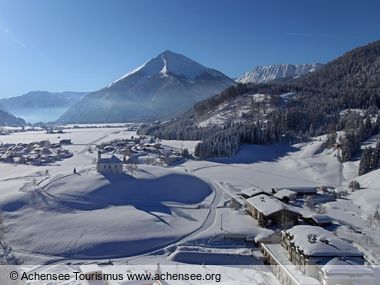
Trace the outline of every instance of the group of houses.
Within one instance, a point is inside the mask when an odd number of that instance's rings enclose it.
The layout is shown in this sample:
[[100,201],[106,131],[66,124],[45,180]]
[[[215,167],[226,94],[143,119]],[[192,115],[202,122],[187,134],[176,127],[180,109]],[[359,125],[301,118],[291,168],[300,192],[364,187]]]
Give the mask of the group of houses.
[[73,155],[69,150],[62,148],[61,143],[51,143],[48,141],[40,141],[38,142],[29,143],[7,144],[0,144],[0,161],[8,163],[26,164],[38,166],[42,166],[66,159],[72,157]]
[[117,139],[99,146],[98,147],[104,155],[111,154],[116,154],[123,158],[126,157],[126,163],[140,164],[163,165],[170,165],[183,159],[183,150],[164,145],[157,140],[150,137],[142,136],[138,136],[127,139]]
[[318,197],[319,187],[301,187],[279,188],[274,188],[270,190],[259,189],[255,187],[251,187],[244,190],[239,194],[244,198],[245,202],[246,211],[258,221],[259,225],[265,227],[277,225],[287,228],[297,224],[301,220],[312,225],[326,226],[332,223],[331,218],[326,215],[318,214],[306,215],[300,212],[299,208],[290,203],[300,197],[304,198],[310,196]]
[[8,135],[10,134],[9,130],[0,129],[0,136],[1,136],[5,135],[3,136]]
[[312,213],[304,214],[309,211],[299,211],[300,207],[295,207],[297,199],[303,201],[311,197],[318,199],[322,197],[330,197],[329,194],[325,195],[328,187],[297,187],[275,188],[268,190],[251,187],[243,190],[240,194],[245,201],[246,211],[258,221],[259,225],[264,227],[281,226],[281,243],[264,242],[260,244],[266,262],[271,265],[277,265],[272,267],[275,274],[283,285],[294,285],[305,284],[314,285],[321,284],[325,285],[348,284],[374,285],[375,281],[373,273],[368,267],[364,266],[364,255],[350,243],[337,237],[334,233],[324,228],[332,224],[333,220],[328,215]]

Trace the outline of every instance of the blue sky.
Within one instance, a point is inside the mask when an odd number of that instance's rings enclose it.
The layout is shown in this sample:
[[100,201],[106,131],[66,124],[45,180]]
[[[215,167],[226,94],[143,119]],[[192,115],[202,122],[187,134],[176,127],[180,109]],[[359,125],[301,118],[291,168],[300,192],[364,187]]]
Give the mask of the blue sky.
[[258,65],[281,63],[301,63],[326,62],[357,46],[380,39],[380,0],[351,0],[264,0],[260,1],[250,0],[104,0],[0,0],[0,97],[12,97],[34,90],[65,91],[63,90],[88,91],[99,89],[167,49],[184,54],[206,66],[217,69],[232,77],[236,77]]

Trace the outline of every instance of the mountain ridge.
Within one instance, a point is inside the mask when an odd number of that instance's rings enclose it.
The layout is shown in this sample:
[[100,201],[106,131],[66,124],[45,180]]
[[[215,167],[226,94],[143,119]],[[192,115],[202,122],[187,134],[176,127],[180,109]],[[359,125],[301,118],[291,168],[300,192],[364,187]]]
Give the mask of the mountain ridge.
[[89,92],[77,92],[71,91],[55,92],[43,91],[39,90],[37,91],[31,91],[22,95],[8,98],[4,98],[0,99],[0,104],[2,104],[5,108],[9,110],[17,108],[36,108],[59,107],[64,107],[72,105],[73,100],[75,102]]
[[279,64],[260,66],[255,67],[253,70],[243,73],[236,81],[240,83],[267,83],[271,81],[281,79],[288,78],[292,78],[304,75],[318,70],[325,64],[317,63],[311,64]]
[[84,92],[76,92],[68,91],[60,92],[38,91],[32,91],[19,96],[0,99],[0,104],[4,105],[4,110],[16,116],[19,116],[31,123],[44,122],[49,122],[54,121],[69,108],[81,99],[85,95],[88,93]]

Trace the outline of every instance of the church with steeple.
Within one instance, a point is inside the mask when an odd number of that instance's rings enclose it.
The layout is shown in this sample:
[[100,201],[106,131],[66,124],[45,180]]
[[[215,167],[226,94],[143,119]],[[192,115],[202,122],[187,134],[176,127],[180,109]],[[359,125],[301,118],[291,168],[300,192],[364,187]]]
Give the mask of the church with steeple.
[[113,155],[110,157],[106,158],[102,158],[102,154],[100,150],[98,151],[97,166],[97,171],[100,173],[109,173],[118,174],[123,173],[123,161],[118,158],[117,156]]

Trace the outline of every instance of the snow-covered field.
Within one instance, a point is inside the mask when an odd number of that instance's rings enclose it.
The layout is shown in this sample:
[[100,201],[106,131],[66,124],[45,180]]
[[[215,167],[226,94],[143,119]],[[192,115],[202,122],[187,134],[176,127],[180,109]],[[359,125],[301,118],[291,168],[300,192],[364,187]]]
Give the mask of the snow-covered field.
[[[93,170],[65,176],[53,177],[43,182],[37,190],[32,186],[23,188],[24,195],[18,196],[14,200],[10,199],[1,207],[8,210],[5,214],[8,229],[7,240],[16,249],[22,252],[28,252],[70,258],[98,258],[119,257],[140,254],[167,244],[197,229],[201,224],[208,212],[207,207],[213,197],[212,192],[208,185],[195,177],[151,167],[143,168],[133,177],[126,175],[112,175],[104,177]],[[184,184],[181,188],[177,187],[179,182]]]
[[[96,154],[88,152],[88,146],[136,135],[125,127],[108,128],[66,129],[64,134],[46,134],[42,132],[20,132],[1,137],[3,143],[29,142],[47,139],[54,142],[64,139],[71,139],[74,145],[64,146],[74,153],[73,157],[50,166],[39,167],[0,163],[0,207],[3,213],[6,243],[13,248],[14,254],[24,263],[55,263],[112,259],[119,264],[154,264],[158,261],[163,264],[186,263],[223,264],[262,264],[259,250],[253,246],[249,247],[241,241],[244,236],[267,236],[274,232],[259,227],[254,219],[246,214],[243,207],[230,207],[231,198],[239,201],[238,193],[247,187],[252,186],[268,189],[279,187],[329,185],[343,191],[357,174],[358,162],[340,164],[334,151],[323,149],[323,137],[304,144],[263,146],[243,146],[236,157],[204,161],[189,160],[174,167],[165,167],[140,165],[132,176],[127,173],[121,176],[104,176],[94,172]],[[335,230],[338,235],[350,239],[377,263],[379,259],[380,230],[368,222],[368,217],[372,215],[380,203],[379,169],[357,179],[363,188],[325,206],[325,211],[342,225]],[[162,141],[166,145],[193,150],[195,143],[176,141]],[[74,166],[80,174],[72,174]],[[234,237],[226,243],[225,236]]]
[[196,146],[200,141],[188,141],[170,140],[161,140],[160,142],[164,145],[165,145],[178,149],[182,150],[184,149],[188,149],[189,153],[192,154],[193,154]]

